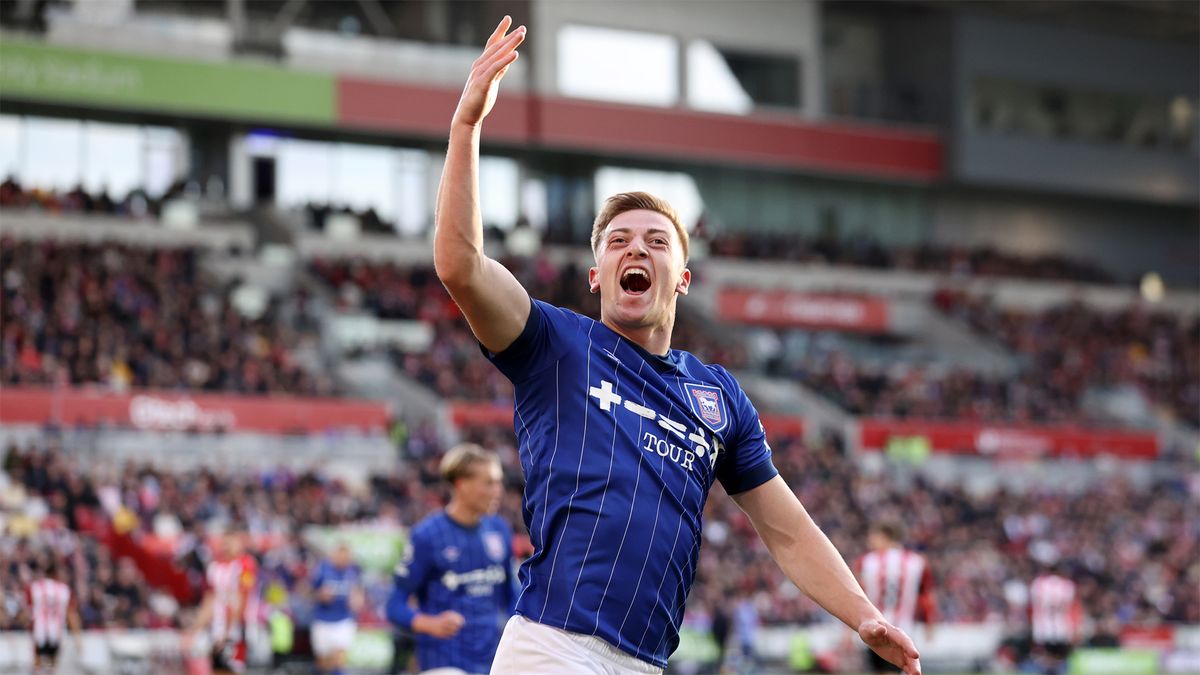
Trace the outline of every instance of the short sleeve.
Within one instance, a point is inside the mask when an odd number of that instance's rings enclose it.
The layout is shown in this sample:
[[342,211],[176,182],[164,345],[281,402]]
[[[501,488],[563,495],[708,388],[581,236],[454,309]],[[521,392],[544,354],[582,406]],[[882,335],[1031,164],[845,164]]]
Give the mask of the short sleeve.
[[525,380],[556,361],[566,349],[566,344],[580,331],[580,315],[570,311],[531,298],[530,314],[524,329],[514,342],[500,353],[492,353],[481,345],[482,353],[513,383]]
[[735,495],[757,487],[779,474],[772,461],[771,452],[758,412],[734,378],[723,369],[719,369],[727,383],[725,390],[731,392],[736,426],[727,439],[723,455],[717,458],[716,476],[728,494]]

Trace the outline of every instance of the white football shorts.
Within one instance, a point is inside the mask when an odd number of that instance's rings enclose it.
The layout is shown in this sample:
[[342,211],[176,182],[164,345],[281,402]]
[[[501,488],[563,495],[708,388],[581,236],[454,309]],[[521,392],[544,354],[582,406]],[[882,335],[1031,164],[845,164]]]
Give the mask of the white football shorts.
[[313,652],[317,657],[323,657],[338,651],[348,651],[353,643],[356,632],[356,624],[351,618],[340,621],[332,622],[314,621],[311,626],[311,641]]
[[601,638],[571,632],[537,623],[518,615],[510,618],[503,632],[491,670],[491,675],[560,675],[567,673],[582,675],[639,675],[648,674],[661,675],[663,670],[624,652]]

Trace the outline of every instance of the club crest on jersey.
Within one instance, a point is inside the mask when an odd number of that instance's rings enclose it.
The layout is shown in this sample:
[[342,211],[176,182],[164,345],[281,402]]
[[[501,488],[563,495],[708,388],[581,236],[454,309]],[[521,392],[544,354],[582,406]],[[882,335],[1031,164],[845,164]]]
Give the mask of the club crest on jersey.
[[486,553],[491,560],[498,562],[503,561],[505,557],[505,548],[502,536],[494,532],[488,532],[483,534],[483,541]]
[[686,383],[685,387],[689,395],[689,403],[693,412],[698,415],[713,432],[718,432],[724,429],[727,423],[727,416],[721,390],[714,386],[690,383]]

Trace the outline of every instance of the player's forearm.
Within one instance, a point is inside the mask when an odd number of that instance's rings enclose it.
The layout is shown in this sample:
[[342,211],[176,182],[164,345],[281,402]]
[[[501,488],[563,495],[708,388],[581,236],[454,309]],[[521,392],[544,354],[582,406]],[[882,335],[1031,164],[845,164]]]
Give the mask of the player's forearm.
[[866,596],[841,556],[828,538],[804,511],[802,518],[792,524],[789,533],[780,532],[770,538],[778,540],[774,547],[764,534],[773,556],[788,577],[808,596],[852,629],[857,630],[863,621],[870,619],[884,620],[882,616]]
[[406,630],[414,630],[414,620],[417,614],[415,610],[409,605],[409,594],[400,590],[395,590],[389,598],[385,608],[385,613],[388,620],[392,623]]
[[435,270],[446,286],[468,284],[480,273],[483,257],[482,220],[479,203],[478,171],[480,126],[468,125],[455,120],[452,125],[448,150],[438,193],[435,214]]

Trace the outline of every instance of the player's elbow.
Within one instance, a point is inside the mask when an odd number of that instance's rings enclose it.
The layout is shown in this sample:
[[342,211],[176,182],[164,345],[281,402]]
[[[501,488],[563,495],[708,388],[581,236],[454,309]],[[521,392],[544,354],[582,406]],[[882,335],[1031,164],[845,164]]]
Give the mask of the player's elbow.
[[435,273],[443,285],[453,294],[457,291],[469,289],[478,281],[481,266],[478,254],[467,251],[455,250],[451,247],[443,246],[438,246],[435,251],[434,262]]

